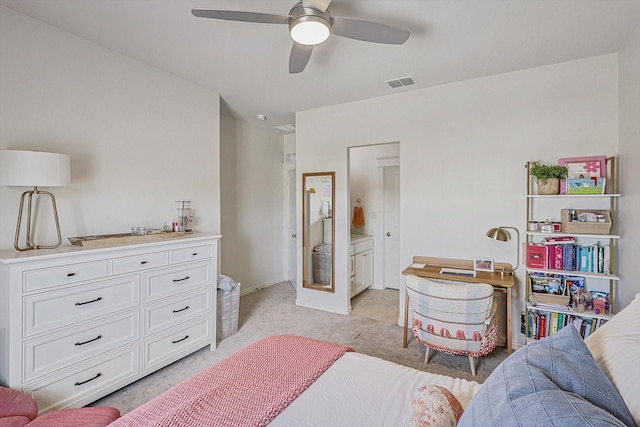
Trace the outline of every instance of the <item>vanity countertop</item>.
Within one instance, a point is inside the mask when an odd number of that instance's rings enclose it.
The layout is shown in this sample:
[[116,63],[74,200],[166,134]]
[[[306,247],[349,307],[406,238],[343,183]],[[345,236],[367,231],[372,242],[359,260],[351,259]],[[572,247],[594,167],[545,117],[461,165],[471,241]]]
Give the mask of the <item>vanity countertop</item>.
[[373,239],[373,236],[369,235],[353,235],[353,233],[350,237],[350,243],[353,244],[363,241],[371,239]]

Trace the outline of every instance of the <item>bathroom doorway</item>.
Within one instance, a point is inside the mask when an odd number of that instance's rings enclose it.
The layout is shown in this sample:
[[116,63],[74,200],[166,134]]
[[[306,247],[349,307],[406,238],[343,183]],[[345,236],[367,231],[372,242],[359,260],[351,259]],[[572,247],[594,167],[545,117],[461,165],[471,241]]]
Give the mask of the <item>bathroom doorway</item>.
[[[399,318],[398,310],[399,304],[398,292],[401,269],[399,264],[400,252],[400,167],[399,142],[349,148],[349,217],[351,221],[351,231],[352,241],[358,241],[363,236],[373,236],[372,284],[366,289],[352,296],[351,303],[352,313],[358,316],[388,320],[395,324]],[[357,207],[365,221],[354,222]]]

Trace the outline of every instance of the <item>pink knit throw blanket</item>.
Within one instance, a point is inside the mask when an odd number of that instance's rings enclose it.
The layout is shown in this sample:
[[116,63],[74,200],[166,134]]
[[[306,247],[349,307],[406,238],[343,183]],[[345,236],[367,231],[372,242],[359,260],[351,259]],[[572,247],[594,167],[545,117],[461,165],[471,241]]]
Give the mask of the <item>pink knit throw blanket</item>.
[[352,348],[304,337],[281,335],[263,339],[232,354],[193,377],[184,381],[114,422],[109,426],[183,426],[187,427],[214,426],[264,426],[318,378],[338,359]]

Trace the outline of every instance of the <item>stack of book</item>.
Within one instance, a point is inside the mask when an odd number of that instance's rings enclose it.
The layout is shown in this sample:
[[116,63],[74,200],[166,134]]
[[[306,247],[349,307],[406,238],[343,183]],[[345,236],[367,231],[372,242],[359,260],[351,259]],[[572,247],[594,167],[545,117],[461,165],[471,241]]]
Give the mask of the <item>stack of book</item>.
[[[527,319],[523,319],[522,332],[529,338],[536,339],[541,339],[551,335],[566,326],[571,325],[577,329],[583,338],[587,338],[592,333],[599,327],[606,323],[607,319],[603,319],[583,317],[577,315],[558,312],[539,310],[529,310]],[[525,320],[528,324],[526,329],[524,322]]]
[[527,267],[535,269],[543,269],[605,273],[609,273],[610,249],[609,245],[603,245],[598,242],[593,245],[585,246],[577,245],[574,238],[570,236],[547,237],[539,244],[530,244],[527,248]]

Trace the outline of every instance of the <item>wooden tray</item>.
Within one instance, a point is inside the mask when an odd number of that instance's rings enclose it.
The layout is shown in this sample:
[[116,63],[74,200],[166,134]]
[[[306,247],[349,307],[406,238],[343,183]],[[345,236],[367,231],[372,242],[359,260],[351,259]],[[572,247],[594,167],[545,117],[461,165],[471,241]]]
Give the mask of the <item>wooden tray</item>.
[[162,232],[160,233],[141,235],[133,235],[128,233],[101,235],[70,237],[68,239],[73,245],[85,247],[96,247],[128,243],[138,243],[159,241],[183,237],[187,232]]

